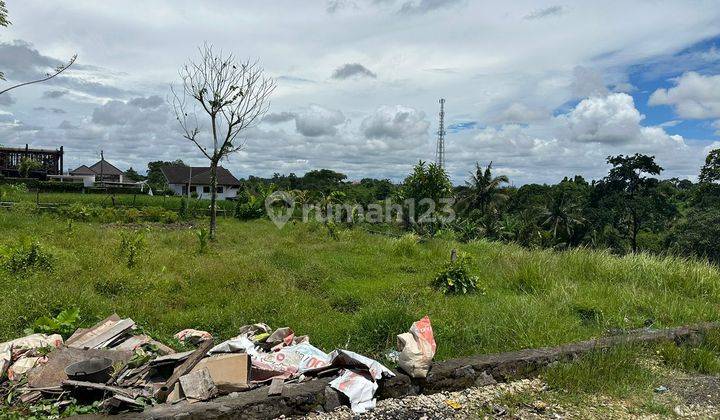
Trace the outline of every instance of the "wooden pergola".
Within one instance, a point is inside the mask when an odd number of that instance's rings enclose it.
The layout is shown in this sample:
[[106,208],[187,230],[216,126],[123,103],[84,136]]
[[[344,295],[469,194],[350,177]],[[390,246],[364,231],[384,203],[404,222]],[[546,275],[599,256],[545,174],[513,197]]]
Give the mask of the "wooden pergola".
[[0,147],[0,172],[12,176],[17,174],[21,161],[26,158],[39,162],[42,166],[42,171],[49,175],[63,175],[63,155],[64,153],[62,145],[58,150],[46,149],[31,149],[27,145],[23,148]]

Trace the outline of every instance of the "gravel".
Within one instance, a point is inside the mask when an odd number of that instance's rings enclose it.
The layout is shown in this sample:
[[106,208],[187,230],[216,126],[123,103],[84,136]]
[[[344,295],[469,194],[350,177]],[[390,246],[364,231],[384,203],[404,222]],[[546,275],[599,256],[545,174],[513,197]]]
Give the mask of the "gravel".
[[[477,388],[471,388],[455,392],[444,392],[428,395],[411,396],[399,399],[388,399],[378,401],[376,409],[360,416],[354,415],[348,407],[341,407],[330,413],[319,414],[311,416],[315,419],[329,420],[366,419],[391,420],[420,419],[424,420],[439,419],[456,419],[477,418],[480,413],[485,412],[501,415],[507,413],[508,409],[502,405],[494,403],[503,396],[529,392],[538,392],[543,390],[545,386],[540,380],[522,380]],[[541,401],[537,401],[537,409],[546,410],[547,406]]]
[[[685,418],[720,418],[720,409],[715,398],[720,398],[717,386],[718,377],[698,375],[694,376],[681,375],[676,382],[667,385],[668,390],[660,394],[656,393],[656,402],[669,409],[663,414],[639,409],[637,401],[630,401],[599,395],[586,395],[580,399],[558,398],[558,394],[548,390],[546,384],[539,379],[527,379],[481,387],[471,388],[455,392],[444,392],[428,395],[411,396],[399,399],[378,400],[376,409],[357,416],[347,407],[343,406],[330,413],[318,413],[307,416],[319,420],[395,420],[416,419],[421,420],[444,419],[509,418],[575,419],[580,418],[632,418],[655,419],[678,417]],[[692,389],[691,395],[686,394]]]

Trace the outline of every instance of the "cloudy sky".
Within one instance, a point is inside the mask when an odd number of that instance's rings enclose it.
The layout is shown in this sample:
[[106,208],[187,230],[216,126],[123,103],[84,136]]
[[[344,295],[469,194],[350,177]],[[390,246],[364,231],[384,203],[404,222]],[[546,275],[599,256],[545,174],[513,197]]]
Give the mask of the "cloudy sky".
[[475,162],[493,162],[498,171],[509,175],[514,184],[555,181],[577,174],[596,179],[606,173],[605,157],[612,154],[645,153],[655,155],[667,175],[694,179],[709,148],[720,147],[720,0],[546,1],[398,0],[338,0],[278,1],[215,1],[155,0],[108,2],[77,0],[7,0],[12,26],[0,30],[0,68],[10,81],[25,81],[41,74],[77,53],[78,61],[68,72],[48,83],[22,88],[0,96],[0,144],[66,148],[66,167],[95,163],[103,149],[108,160],[123,168],[145,169],[148,160],[180,160],[202,166],[202,154],[181,136],[167,102],[170,84],[179,82],[177,70],[206,41],[241,58],[259,59],[278,85],[268,114],[262,123],[245,134],[245,149],[223,164],[241,178],[330,168],[348,174],[351,179],[371,177],[401,180],[418,160],[433,160],[439,97],[447,98],[447,167],[455,183],[463,183]]

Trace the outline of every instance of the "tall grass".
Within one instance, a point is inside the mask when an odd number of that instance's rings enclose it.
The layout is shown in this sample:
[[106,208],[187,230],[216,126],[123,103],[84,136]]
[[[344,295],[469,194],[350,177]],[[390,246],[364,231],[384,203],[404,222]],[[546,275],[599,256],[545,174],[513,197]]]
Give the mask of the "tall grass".
[[[76,203],[106,207],[114,206],[133,207],[162,207],[168,210],[180,211],[182,197],[176,196],[150,196],[146,194],[105,194],[55,193],[43,193],[25,192],[23,193],[8,193],[5,198],[6,201],[25,202],[38,202],[42,204],[48,203],[64,205]],[[190,199],[188,203],[188,210],[193,211],[207,209],[210,203],[208,199]],[[230,211],[234,209],[235,202],[220,200],[217,208]]]
[[[28,271],[21,276],[0,269],[0,340],[16,337],[36,318],[73,306],[80,307],[85,326],[115,311],[131,318],[163,341],[179,330],[190,327],[208,330],[221,338],[234,336],[241,325],[262,321],[274,326],[290,326],[324,349],[347,347],[376,356],[394,345],[396,334],[406,331],[412,321],[430,315],[438,344],[437,359],[550,345],[599,336],[612,329],[628,329],[651,325],[662,327],[720,319],[720,272],[709,264],[686,260],[635,255],[618,258],[606,253],[579,249],[563,252],[525,250],[518,246],[479,241],[464,244],[438,239],[421,242],[411,238],[393,239],[356,230],[341,231],[335,240],[313,225],[289,224],[281,231],[268,221],[240,222],[232,219],[220,220],[218,242],[209,244],[205,253],[199,253],[195,229],[150,228],[144,234],[147,245],[132,268],[117,253],[125,228],[62,220],[50,215],[25,215],[0,211],[0,248],[32,238],[54,256],[53,272]],[[471,274],[477,276],[484,294],[447,296],[430,288],[431,279],[449,258],[452,247],[472,256]]]

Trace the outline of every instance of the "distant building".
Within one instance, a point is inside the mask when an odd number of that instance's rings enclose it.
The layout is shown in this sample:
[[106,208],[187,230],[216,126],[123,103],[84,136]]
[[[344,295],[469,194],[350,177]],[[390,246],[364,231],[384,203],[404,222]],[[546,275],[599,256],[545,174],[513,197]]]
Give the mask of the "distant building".
[[119,183],[120,184],[125,183],[124,178],[124,173],[116,167],[103,159],[90,167],[83,165],[69,172],[69,175],[87,178],[94,177],[93,182]]
[[[170,189],[177,195],[184,195],[196,193],[199,198],[209,199],[211,195],[210,172],[210,167],[191,167],[179,166],[168,166],[161,168],[163,174]],[[236,197],[241,184],[239,180],[226,169],[219,166],[217,169],[217,195],[218,199],[231,199]]]
[[48,175],[59,175],[63,173],[63,157],[64,153],[62,145],[58,150],[48,149],[32,149],[26,144],[24,148],[0,147],[0,175],[11,177],[20,177],[21,175],[19,170],[21,162],[27,158],[39,162],[41,166],[39,169],[31,171],[29,176],[43,179]]

